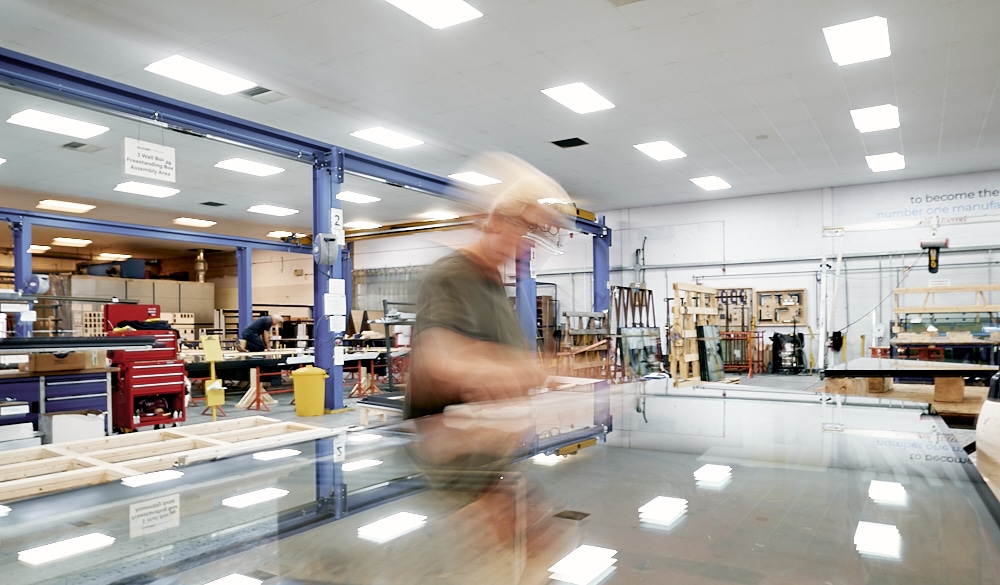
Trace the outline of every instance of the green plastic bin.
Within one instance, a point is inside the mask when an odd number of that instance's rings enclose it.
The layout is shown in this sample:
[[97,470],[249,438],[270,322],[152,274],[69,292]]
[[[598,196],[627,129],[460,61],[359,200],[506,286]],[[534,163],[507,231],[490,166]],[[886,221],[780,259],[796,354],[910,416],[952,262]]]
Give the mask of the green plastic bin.
[[326,371],[314,366],[305,366],[292,372],[296,416],[319,416],[324,414],[325,398],[325,379],[329,377]]

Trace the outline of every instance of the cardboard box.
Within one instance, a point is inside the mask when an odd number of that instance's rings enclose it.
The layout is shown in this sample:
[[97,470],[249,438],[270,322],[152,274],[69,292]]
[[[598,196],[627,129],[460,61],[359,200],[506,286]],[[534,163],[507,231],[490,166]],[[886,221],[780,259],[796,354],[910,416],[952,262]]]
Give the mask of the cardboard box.
[[107,351],[103,350],[87,350],[80,352],[75,352],[84,354],[85,363],[82,369],[102,369],[108,367]]
[[939,402],[959,403],[964,401],[965,379],[960,377],[950,378],[946,378],[936,377],[934,383],[934,401]]
[[48,353],[35,353],[29,354],[29,358],[27,363],[19,364],[19,370],[26,372],[40,372],[63,371],[80,370],[85,368],[88,361],[86,352],[71,352],[66,354]]
[[106,433],[105,417],[106,413],[96,410],[83,410],[42,414],[39,418],[39,428],[43,435],[43,443],[48,444],[104,437]]

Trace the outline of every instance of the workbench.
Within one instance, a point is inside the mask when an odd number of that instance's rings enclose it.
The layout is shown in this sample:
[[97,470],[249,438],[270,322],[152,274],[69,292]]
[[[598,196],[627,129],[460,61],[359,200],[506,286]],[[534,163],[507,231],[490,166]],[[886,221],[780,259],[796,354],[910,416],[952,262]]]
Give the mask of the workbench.
[[29,411],[25,413],[0,416],[0,425],[23,423],[30,423],[39,431],[39,417],[52,413],[82,410],[98,410],[106,413],[106,432],[111,434],[111,376],[119,370],[116,368],[95,368],[81,370],[45,372],[41,373],[22,372],[17,370],[0,370],[0,401],[9,400],[24,402],[29,404]]

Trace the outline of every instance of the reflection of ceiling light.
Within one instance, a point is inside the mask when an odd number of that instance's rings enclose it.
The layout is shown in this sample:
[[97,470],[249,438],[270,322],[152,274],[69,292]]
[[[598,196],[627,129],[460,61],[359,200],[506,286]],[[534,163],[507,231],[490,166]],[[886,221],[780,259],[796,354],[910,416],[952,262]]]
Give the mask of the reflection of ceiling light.
[[133,256],[127,254],[107,253],[98,253],[98,258],[102,260],[112,260],[116,261],[127,260]]
[[0,165],[1,165],[7,162],[7,159],[3,158],[0,158]]
[[690,181],[703,189],[707,191],[719,190],[731,188],[731,185],[727,182],[719,177],[715,176],[706,176],[704,177],[692,178]]
[[234,573],[218,579],[217,579],[205,584],[206,585],[261,585],[263,581],[236,573]]
[[114,189],[116,191],[158,198],[165,198],[179,193],[180,189],[166,187],[134,181],[129,181],[118,184]]
[[253,454],[253,459],[263,461],[269,461],[300,455],[301,451],[293,449],[289,449],[282,449],[258,452]]
[[905,169],[905,161],[904,156],[896,152],[866,156],[866,161],[868,165],[873,172],[878,172]]
[[402,134],[382,127],[374,127],[367,129],[358,131],[351,133],[351,136],[362,139],[395,149],[406,148],[423,144],[423,141]]
[[54,237],[51,245],[67,247],[85,247],[91,244],[92,240],[64,237]]
[[613,571],[617,559],[612,557],[617,554],[616,550],[586,545],[582,545],[547,569],[551,572],[550,579],[578,585],[586,585],[600,581]]
[[565,459],[565,456],[554,454],[539,454],[532,457],[532,461],[537,464],[547,466],[553,466]]
[[542,90],[542,93],[575,112],[582,114],[614,108],[614,104],[583,83],[579,82]]
[[656,141],[647,143],[632,145],[636,149],[657,161],[669,160],[683,158],[688,155],[667,141]]
[[18,552],[18,560],[34,566],[58,560],[74,555],[92,551],[109,546],[115,542],[115,538],[99,533],[88,534],[56,542],[46,545]]
[[666,527],[670,527],[680,518],[686,513],[687,505],[687,499],[658,496],[638,509],[641,522],[649,523]]
[[400,512],[358,528],[358,534],[359,538],[376,542],[380,544],[386,542],[423,526],[427,517],[406,512]]
[[732,475],[730,466],[722,465],[706,464],[693,473],[697,485],[701,487],[720,488],[730,481]]
[[8,515],[12,510],[9,506],[0,505],[0,517],[4,517]]
[[899,559],[901,548],[901,536],[896,526],[862,521],[858,525],[854,538],[854,543],[859,554],[894,559]]
[[382,200],[378,197],[362,194],[350,191],[341,191],[335,196],[339,200],[362,204],[367,203],[373,203]]
[[121,481],[122,484],[133,488],[178,479],[184,475],[183,472],[175,470],[163,470],[160,471],[122,478]]
[[39,245],[35,245],[31,244],[28,249],[28,253],[34,254],[37,253],[43,253],[48,251],[52,248],[49,246]]
[[423,0],[386,0],[391,4],[432,28],[437,29],[442,29],[482,17],[484,14],[462,0],[437,0],[430,2]]
[[250,212],[269,215],[282,217],[283,216],[287,216],[299,213],[299,210],[266,204],[250,206],[246,211]]
[[892,505],[905,505],[907,502],[907,495],[904,486],[897,482],[888,482],[876,480],[872,480],[869,487],[868,494],[870,498],[876,503]]
[[273,175],[284,172],[284,168],[239,158],[234,158],[217,162],[214,167],[224,169],[260,177],[264,177]]
[[204,228],[214,226],[217,222],[209,220],[185,217],[179,217],[172,220],[175,224],[193,227],[200,227]]
[[147,71],[222,95],[227,95],[256,87],[256,83],[179,55],[174,55],[151,64],[144,68]]
[[473,171],[450,174],[448,177],[469,184],[480,186],[492,185],[501,183],[501,180]]
[[834,62],[841,66],[887,57],[891,55],[888,34],[887,19],[876,16],[822,29]]
[[451,212],[441,211],[429,211],[420,214],[420,216],[426,220],[435,221],[456,219],[460,216]]
[[383,435],[373,434],[349,434],[347,440],[353,443],[366,443],[375,441],[381,439]]
[[344,227],[350,229],[376,229],[382,227],[380,223],[365,221],[352,221],[344,223]]
[[898,109],[895,105],[888,104],[878,106],[849,110],[856,128],[859,132],[864,133],[897,128],[900,126]]
[[364,459],[363,460],[359,460],[348,463],[344,463],[342,466],[342,470],[346,472],[358,470],[380,465],[384,462],[380,460]]
[[17,113],[8,118],[7,122],[27,127],[83,139],[88,139],[111,130],[107,127],[32,109],[28,109]]
[[223,499],[221,502],[224,506],[235,508],[243,508],[255,505],[280,498],[286,496],[289,492],[286,490],[275,488],[266,488]]
[[47,199],[45,200],[41,200],[36,206],[36,208],[41,209],[67,212],[74,213],[85,213],[97,207],[93,205],[64,201]]

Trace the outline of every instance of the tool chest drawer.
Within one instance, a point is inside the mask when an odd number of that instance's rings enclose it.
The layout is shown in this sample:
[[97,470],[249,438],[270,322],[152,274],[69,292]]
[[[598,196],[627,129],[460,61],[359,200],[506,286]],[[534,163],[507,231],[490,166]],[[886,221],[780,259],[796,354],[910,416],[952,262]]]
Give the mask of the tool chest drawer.
[[104,372],[99,374],[87,374],[44,377],[42,381],[42,395],[46,401],[52,398],[59,398],[98,394],[107,395],[108,390],[107,383],[107,376]]
[[148,386],[152,384],[183,384],[186,375],[183,360],[168,360],[164,361],[133,363],[122,367],[119,374],[120,382],[129,385],[134,389]]

